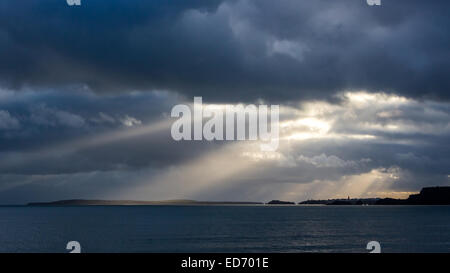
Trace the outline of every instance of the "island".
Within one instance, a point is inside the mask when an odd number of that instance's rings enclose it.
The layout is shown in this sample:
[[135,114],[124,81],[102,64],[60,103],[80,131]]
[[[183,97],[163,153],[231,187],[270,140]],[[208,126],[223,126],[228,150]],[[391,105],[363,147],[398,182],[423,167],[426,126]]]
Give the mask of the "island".
[[267,203],[269,205],[295,205],[295,202],[285,201],[275,200],[273,200]]

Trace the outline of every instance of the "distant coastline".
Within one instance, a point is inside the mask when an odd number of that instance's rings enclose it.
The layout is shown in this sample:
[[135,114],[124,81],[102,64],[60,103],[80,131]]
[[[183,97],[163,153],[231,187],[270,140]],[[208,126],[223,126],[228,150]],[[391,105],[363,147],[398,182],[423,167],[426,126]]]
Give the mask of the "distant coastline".
[[450,187],[425,187],[417,194],[410,195],[407,199],[379,198],[341,199],[317,200],[309,200],[298,203],[301,205],[369,205],[450,205]]
[[273,200],[267,203],[259,202],[251,202],[245,201],[241,202],[229,201],[207,201],[185,200],[182,199],[178,200],[149,201],[121,200],[96,200],[80,199],[62,200],[50,202],[36,202],[28,203],[27,206],[135,206],[168,205],[196,205],[200,206],[229,205],[267,205],[271,206],[278,205],[360,205],[450,205],[450,187],[426,187],[421,190],[420,193],[411,195],[406,199],[378,198],[335,199],[321,200],[308,200],[297,203],[290,201]]
[[174,200],[152,201],[146,201],[124,200],[98,200],[76,199],[72,199],[70,200],[63,200],[48,202],[36,202],[28,203],[27,206],[140,206],[163,205],[253,205],[264,204],[261,202],[244,202],[222,201],[207,201],[185,200]]

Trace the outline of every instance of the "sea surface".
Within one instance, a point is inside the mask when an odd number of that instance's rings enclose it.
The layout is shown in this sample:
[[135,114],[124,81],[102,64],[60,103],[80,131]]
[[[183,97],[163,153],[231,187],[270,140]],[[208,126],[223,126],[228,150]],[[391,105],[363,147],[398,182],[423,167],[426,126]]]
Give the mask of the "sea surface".
[[81,245],[81,252],[369,252],[366,248],[368,241],[378,241],[381,246],[381,252],[450,252],[450,206],[262,206],[103,206],[47,207],[7,206],[0,207],[0,252],[68,252],[65,245],[70,241],[78,241]]

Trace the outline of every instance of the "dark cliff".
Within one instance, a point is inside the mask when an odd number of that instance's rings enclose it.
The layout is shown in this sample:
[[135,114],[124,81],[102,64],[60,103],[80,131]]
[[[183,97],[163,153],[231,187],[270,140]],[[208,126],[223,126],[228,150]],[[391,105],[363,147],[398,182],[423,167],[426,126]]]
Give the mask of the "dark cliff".
[[376,202],[376,205],[450,205],[450,187],[426,187],[421,190],[419,194],[415,194],[411,195],[406,199],[395,199],[387,198],[381,199]]
[[420,192],[419,194],[410,195],[408,199],[406,200],[408,204],[429,205],[450,205],[450,187],[429,187],[427,188],[423,188]]

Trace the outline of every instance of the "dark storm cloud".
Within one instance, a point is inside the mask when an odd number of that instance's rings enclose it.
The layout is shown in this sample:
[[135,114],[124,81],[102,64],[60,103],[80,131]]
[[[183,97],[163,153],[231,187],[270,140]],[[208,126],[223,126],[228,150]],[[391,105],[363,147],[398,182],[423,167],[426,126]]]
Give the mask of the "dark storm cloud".
[[145,93],[126,94],[114,96],[97,96],[88,92],[60,90],[47,90],[33,91],[29,90],[18,92],[0,89],[0,138],[0,150],[5,151],[26,150],[50,145],[63,140],[67,141],[88,134],[100,133],[107,130],[126,126],[127,121],[134,119],[143,123],[148,123],[162,117],[163,113],[169,111],[174,103],[174,98],[165,94]]
[[363,1],[325,1],[269,0],[247,1],[182,1],[96,0],[84,1],[81,7],[68,7],[63,0],[31,1],[23,2],[9,0],[0,2],[0,82],[15,89],[24,86],[63,86],[73,84],[84,84],[96,92],[109,92],[158,89],[175,91],[189,96],[202,95],[208,100],[238,101],[260,98],[283,101],[292,99],[329,98],[337,91],[348,89],[394,92],[413,97],[449,98],[450,79],[446,76],[450,73],[448,20],[447,12],[450,7],[449,1],[383,1],[382,7],[370,7]]
[[[111,96],[98,96],[89,92],[49,91],[31,91],[17,92],[0,90],[0,173],[13,175],[32,174],[44,175],[83,172],[134,169],[149,167],[158,168],[176,164],[210,150],[211,145],[194,142],[183,143],[173,141],[170,135],[170,111],[172,106],[177,103],[176,98],[165,93],[144,93],[122,94]],[[152,133],[152,125],[165,121],[167,125],[162,130]],[[142,133],[132,134],[140,129]]]
[[[382,177],[378,182],[395,191],[415,191],[424,186],[448,184],[450,159],[450,110],[449,106],[450,38],[448,13],[449,1],[382,0],[382,7],[369,7],[364,0],[256,0],[204,1],[84,0],[81,7],[68,7],[64,0],[23,1],[3,0],[0,4],[0,204],[70,198],[124,198],[157,199],[180,198],[251,200],[282,198],[284,191],[296,191],[296,187],[317,183],[326,190],[330,184],[340,185],[350,178],[360,177],[362,182],[374,173]],[[299,139],[280,140],[279,150],[274,154],[257,154],[250,143],[220,142],[175,142],[170,135],[170,110],[174,104],[191,102],[194,95],[202,95],[205,102],[251,101],[262,98],[281,105],[281,121],[292,121],[292,128],[282,128],[281,137],[300,135]],[[372,93],[344,93],[361,89]],[[308,118],[306,123],[295,123]]]

